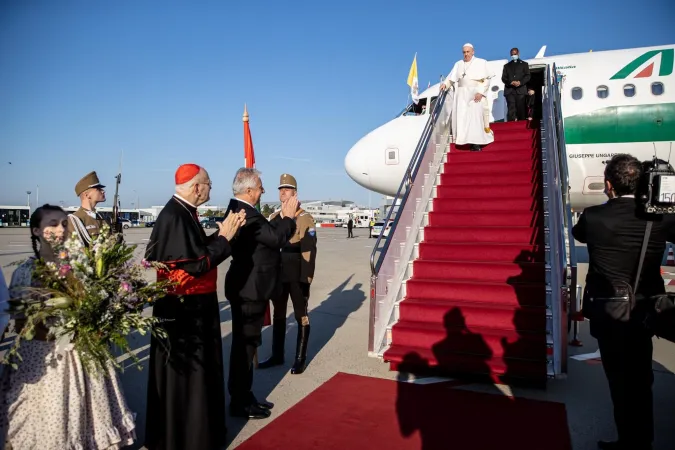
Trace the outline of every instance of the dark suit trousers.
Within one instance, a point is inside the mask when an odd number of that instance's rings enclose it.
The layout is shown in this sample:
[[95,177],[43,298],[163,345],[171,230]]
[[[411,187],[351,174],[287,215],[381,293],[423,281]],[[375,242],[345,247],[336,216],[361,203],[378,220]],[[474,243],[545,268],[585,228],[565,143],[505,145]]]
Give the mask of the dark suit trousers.
[[266,307],[266,301],[254,301],[247,299],[237,298],[230,300],[232,316],[232,344],[231,348],[228,386],[228,390],[231,397],[231,405],[237,407],[247,407],[253,397],[251,392],[253,379],[253,361],[256,350],[261,344],[262,329]]
[[653,382],[652,359],[653,346],[651,336],[643,329],[636,325],[631,324],[621,331],[607,333],[603,333],[597,338],[603,366],[608,382],[614,409],[614,414],[619,440],[624,442],[636,448],[649,448],[653,440],[653,401],[652,386]]
[[507,102],[508,109],[507,118],[508,121],[515,121],[516,119],[520,120],[524,120],[527,118],[526,101],[526,94],[517,94],[514,89],[505,95]]

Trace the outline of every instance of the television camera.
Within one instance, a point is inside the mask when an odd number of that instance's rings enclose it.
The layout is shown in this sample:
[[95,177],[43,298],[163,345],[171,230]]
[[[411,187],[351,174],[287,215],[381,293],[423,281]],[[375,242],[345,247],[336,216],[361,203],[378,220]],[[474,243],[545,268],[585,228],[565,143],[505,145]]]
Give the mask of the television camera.
[[643,162],[643,177],[638,198],[643,205],[646,212],[650,214],[671,214],[675,213],[675,171],[668,161],[658,159],[655,153],[654,158],[650,161]]

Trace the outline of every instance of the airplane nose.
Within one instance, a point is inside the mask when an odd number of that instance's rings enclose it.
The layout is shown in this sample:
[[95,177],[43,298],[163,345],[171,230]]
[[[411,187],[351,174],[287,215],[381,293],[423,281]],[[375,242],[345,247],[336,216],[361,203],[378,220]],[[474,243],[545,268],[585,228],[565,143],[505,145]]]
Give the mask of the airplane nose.
[[345,169],[347,173],[355,182],[364,187],[368,188],[370,183],[370,178],[365,150],[361,142],[359,142],[350,149],[345,158]]

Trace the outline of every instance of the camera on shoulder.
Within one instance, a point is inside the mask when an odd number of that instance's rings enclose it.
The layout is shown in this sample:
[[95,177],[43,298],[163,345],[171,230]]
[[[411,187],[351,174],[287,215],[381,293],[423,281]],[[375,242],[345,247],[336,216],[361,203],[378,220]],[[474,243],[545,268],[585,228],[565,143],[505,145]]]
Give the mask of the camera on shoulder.
[[669,163],[654,156],[653,160],[643,162],[643,175],[639,190],[637,197],[643,205],[646,212],[650,214],[671,214],[675,213],[675,171]]

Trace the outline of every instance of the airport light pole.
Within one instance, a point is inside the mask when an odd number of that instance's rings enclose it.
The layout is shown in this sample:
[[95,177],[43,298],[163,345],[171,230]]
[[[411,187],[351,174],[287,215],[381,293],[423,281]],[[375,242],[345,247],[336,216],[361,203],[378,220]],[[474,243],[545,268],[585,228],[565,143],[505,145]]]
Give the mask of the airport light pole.
[[27,195],[27,200],[28,212],[30,218],[30,199],[31,191],[26,191]]
[[136,208],[140,209],[140,198],[137,190],[133,190],[134,193],[136,193],[137,200],[136,203]]

